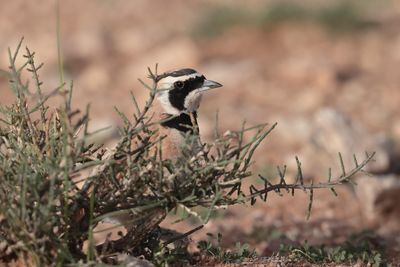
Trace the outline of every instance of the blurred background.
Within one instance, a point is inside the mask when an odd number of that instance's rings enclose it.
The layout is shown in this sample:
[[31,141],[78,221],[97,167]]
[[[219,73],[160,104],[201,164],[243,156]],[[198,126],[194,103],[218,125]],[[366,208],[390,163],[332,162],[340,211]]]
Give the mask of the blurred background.
[[[171,0],[167,1],[127,0],[60,0],[60,28],[65,80],[74,82],[74,102],[76,107],[83,109],[91,102],[92,129],[121,123],[114,106],[127,113],[132,113],[133,107],[129,95],[130,90],[143,102],[149,93],[138,83],[137,78],[146,79],[147,67],[158,63],[160,71],[186,67],[194,68],[210,79],[220,82],[225,86],[204,96],[200,112],[200,127],[203,140],[212,140],[215,114],[219,110],[220,131],[239,130],[244,119],[250,124],[279,122],[277,127],[257,152],[254,171],[272,178],[276,173],[276,165],[288,165],[289,171],[296,168],[294,157],[298,155],[303,164],[305,178],[320,181],[326,178],[329,166],[336,175],[340,171],[336,153],[341,152],[349,169],[353,166],[352,154],[363,155],[364,151],[377,151],[376,161],[369,166],[370,175],[359,175],[357,188],[343,187],[338,190],[339,197],[335,197],[328,191],[316,192],[313,213],[310,220],[306,220],[307,196],[300,193],[293,197],[271,196],[268,203],[257,203],[255,208],[238,207],[216,214],[216,218],[193,238],[204,238],[206,232],[221,232],[226,246],[238,241],[250,243],[261,255],[270,255],[278,250],[280,244],[302,242],[306,240],[314,244],[343,242],[349,235],[371,229],[390,245],[393,256],[399,252],[400,202],[400,180],[397,175],[400,171],[400,110],[400,2],[387,0],[377,1],[320,1],[316,0],[294,1]],[[37,61],[45,63],[41,75],[46,90],[50,91],[58,86],[59,78],[57,56],[56,17],[57,13],[55,1],[1,1],[0,13],[0,69],[8,68],[7,47],[15,48],[20,38],[25,37],[24,44],[36,52]],[[12,96],[4,76],[0,76],[0,104],[10,103]],[[187,224],[172,226],[182,230],[194,228]]]

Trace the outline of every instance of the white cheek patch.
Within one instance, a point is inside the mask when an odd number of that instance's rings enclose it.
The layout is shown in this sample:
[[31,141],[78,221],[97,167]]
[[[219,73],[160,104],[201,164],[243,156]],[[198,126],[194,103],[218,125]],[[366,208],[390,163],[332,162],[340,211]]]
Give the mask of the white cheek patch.
[[202,96],[202,94],[197,90],[195,90],[191,92],[186,96],[184,104],[185,109],[189,112],[194,112],[199,108]]
[[[161,90],[157,95],[157,98],[166,113],[174,115],[178,115],[182,112],[172,105],[169,98],[169,92],[167,91],[174,89],[174,83],[178,81],[186,81],[186,80],[198,77],[202,77],[202,75],[198,73],[191,74],[177,77],[168,76],[161,79],[158,83],[158,89]],[[184,106],[185,110],[191,112],[196,111],[199,107],[201,99],[201,94],[198,90],[194,90],[187,95],[185,99]]]
[[169,100],[169,96],[168,91],[164,91],[159,93],[158,92],[157,98],[166,113],[173,115],[179,115],[180,113],[180,111],[176,108],[172,106]]

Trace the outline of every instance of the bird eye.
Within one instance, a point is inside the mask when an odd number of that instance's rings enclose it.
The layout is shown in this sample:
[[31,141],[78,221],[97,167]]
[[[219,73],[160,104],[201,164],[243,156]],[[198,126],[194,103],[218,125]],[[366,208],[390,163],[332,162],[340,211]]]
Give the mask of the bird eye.
[[178,81],[174,83],[175,88],[180,89],[182,89],[184,87],[184,83],[182,81]]

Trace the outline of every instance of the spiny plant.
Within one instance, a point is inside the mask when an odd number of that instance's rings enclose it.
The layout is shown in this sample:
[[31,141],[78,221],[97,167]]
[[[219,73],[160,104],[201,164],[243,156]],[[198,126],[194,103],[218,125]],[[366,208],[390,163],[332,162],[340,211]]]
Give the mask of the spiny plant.
[[[336,185],[346,183],[372,159],[373,154],[368,154],[360,164],[354,157],[355,167],[347,173],[340,158],[343,173],[337,178],[329,177],[327,183],[305,184],[299,159],[297,178],[293,185],[286,182],[286,167],[279,168],[279,182],[273,185],[267,178],[260,175],[264,186],[244,188],[242,182],[252,175],[250,168],[255,149],[277,124],[246,127],[244,123],[240,130],[218,134],[212,143],[200,143],[197,135],[186,135],[186,143],[182,148],[182,156],[175,160],[164,159],[160,146],[164,136],[158,136],[155,126],[160,122],[152,121],[149,111],[158,91],[158,81],[157,66],[154,71],[149,69],[150,86],[141,80],[142,85],[149,91],[149,100],[140,108],[132,93],[134,113],[128,116],[117,110],[124,124],[120,129],[120,136],[117,145],[112,150],[89,142],[96,132],[88,132],[89,109],[82,113],[74,109],[71,102],[72,85],[61,84],[49,93],[45,93],[38,71],[44,65],[35,63],[35,54],[26,47],[23,64],[17,65],[17,59],[21,52],[22,40],[13,54],[9,48],[10,69],[5,72],[9,80],[9,86],[15,96],[14,104],[0,107],[0,262],[21,261],[25,264],[38,266],[74,264],[118,263],[118,257],[121,253],[137,256],[141,255],[160,264],[166,263],[160,257],[163,248],[201,228],[200,226],[189,232],[166,240],[162,240],[162,230],[159,226],[169,212],[179,208],[185,210],[187,215],[182,220],[195,215],[205,224],[213,212],[221,207],[246,203],[254,204],[258,198],[265,202],[269,193],[304,191],[310,196],[309,211],[313,200],[313,190],[327,188],[333,191]],[[127,216],[132,220],[125,235],[114,241],[106,240],[101,246],[95,246],[93,240],[93,229],[102,221],[117,216]],[[60,97],[63,103],[54,109],[48,106],[49,97]],[[32,75],[33,87],[21,77],[26,71]],[[194,211],[194,207],[203,207],[208,210],[202,216]],[[88,249],[84,252],[83,245],[88,242]],[[84,180],[83,188],[77,185]]]

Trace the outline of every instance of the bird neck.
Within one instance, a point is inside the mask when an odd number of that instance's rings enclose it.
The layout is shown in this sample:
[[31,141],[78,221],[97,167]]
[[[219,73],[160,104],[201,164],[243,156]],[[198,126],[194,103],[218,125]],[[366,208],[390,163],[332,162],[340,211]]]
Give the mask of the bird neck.
[[181,132],[185,133],[189,132],[193,135],[194,128],[197,127],[197,114],[196,112],[192,112],[193,116],[193,122],[190,115],[186,113],[182,113],[178,115],[166,114],[166,120],[160,124],[164,127],[175,129]]

